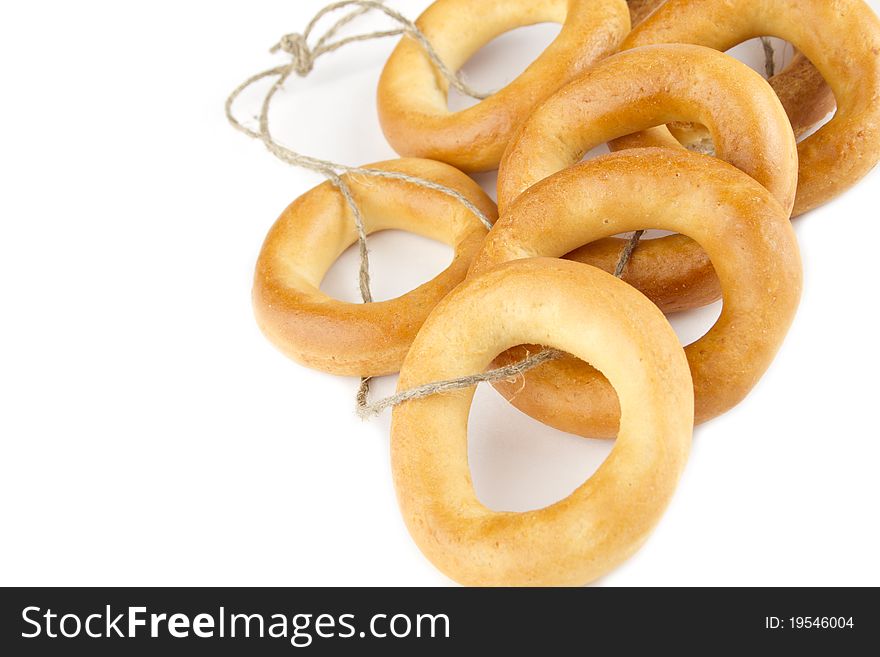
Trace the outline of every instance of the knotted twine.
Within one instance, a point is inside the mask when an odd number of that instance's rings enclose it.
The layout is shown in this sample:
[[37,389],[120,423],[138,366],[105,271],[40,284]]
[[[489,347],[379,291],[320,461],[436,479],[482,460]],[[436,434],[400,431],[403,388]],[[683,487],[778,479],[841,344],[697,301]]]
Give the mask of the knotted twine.
[[[460,192],[435,182],[399,172],[349,166],[305,155],[284,146],[273,138],[270,128],[269,116],[272,100],[293,73],[305,78],[312,71],[318,58],[352,43],[387,37],[406,35],[416,39],[436,68],[453,87],[463,94],[479,99],[485,98],[489,95],[474,90],[446,66],[427,39],[414,23],[396,11],[384,5],[384,0],[343,0],[324,7],[311,20],[303,32],[286,34],[270,49],[270,53],[282,51],[290,55],[290,61],[286,64],[265,70],[248,78],[232,91],[225,103],[226,117],[233,127],[250,137],[261,141],[272,154],[286,163],[322,174],[340,191],[351,212],[356,229],[360,260],[359,275],[359,289],[363,303],[373,302],[370,288],[369,255],[366,241],[367,235],[361,212],[355,201],[349,184],[342,178],[342,174],[361,175],[402,181],[451,196],[473,213],[488,230],[493,225],[482,211]],[[245,125],[236,118],[233,112],[233,104],[243,92],[259,81],[275,77],[274,81],[262,100],[257,131]],[[341,28],[370,11],[382,12],[398,24],[397,28],[349,36],[334,40]],[[310,47],[309,40],[322,18],[347,7],[355,9],[340,18]],[[369,378],[363,377],[357,396],[358,407],[366,403]]]
[[[293,33],[285,35],[270,49],[270,53],[285,52],[292,56],[289,63],[263,71],[250,77],[238,86],[227,98],[225,108],[227,118],[234,127],[250,137],[261,140],[271,153],[286,163],[323,174],[340,190],[352,213],[357,232],[361,263],[359,274],[360,292],[364,303],[373,302],[369,284],[369,267],[365,228],[361,214],[348,185],[341,177],[341,173],[354,174],[400,180],[449,195],[463,204],[490,230],[492,225],[486,216],[463,195],[457,191],[437,183],[398,172],[343,165],[301,154],[282,145],[274,139],[270,131],[269,114],[272,100],[293,72],[304,78],[312,71],[316,60],[321,56],[354,42],[405,34],[411,35],[425,48],[429,56],[444,76],[462,93],[479,98],[486,97],[471,89],[446,67],[418,28],[399,13],[383,5],[384,0],[343,0],[322,8],[309,23],[302,34]],[[234,116],[233,105],[242,92],[261,80],[275,76],[275,80],[264,97],[259,116],[259,130],[254,130],[244,125]],[[363,34],[332,40],[343,26],[371,10],[379,10],[400,24],[400,28]],[[350,6],[355,6],[356,10],[342,17],[321,36],[314,47],[309,47],[308,40],[320,20],[326,15]]]
[[[248,78],[232,91],[225,103],[226,117],[232,126],[249,137],[260,140],[272,154],[285,163],[322,174],[340,191],[350,210],[356,229],[360,260],[359,275],[359,288],[363,303],[372,303],[366,230],[362,215],[343,174],[399,180],[415,186],[443,193],[457,200],[476,216],[487,229],[493,228],[487,216],[460,192],[432,181],[398,172],[345,165],[305,155],[284,146],[273,138],[270,128],[269,115],[272,101],[293,73],[304,78],[310,74],[318,58],[352,43],[394,36],[409,36],[417,41],[440,74],[460,93],[481,100],[492,94],[475,91],[458,74],[447,67],[422,31],[411,21],[398,12],[384,5],[385,0],[343,0],[324,6],[310,21],[303,32],[285,34],[269,51],[274,54],[281,50],[291,56],[287,64],[267,69]],[[363,419],[377,415],[387,408],[406,401],[470,387],[482,382],[514,380],[542,364],[562,357],[564,352],[549,348],[510,365],[474,375],[430,383],[404,391],[373,403],[368,402],[370,377],[362,377],[356,399],[357,414]],[[233,104],[243,92],[262,79],[276,78],[263,98],[258,118],[258,130],[249,128],[237,119],[233,112]],[[341,28],[370,11],[382,12],[400,27],[344,37],[334,40]],[[614,275],[620,279],[645,231],[636,231],[622,250]],[[309,40],[320,21],[327,15],[349,7],[355,9],[339,19],[310,47]],[[772,74],[772,46],[764,39],[768,76]]]

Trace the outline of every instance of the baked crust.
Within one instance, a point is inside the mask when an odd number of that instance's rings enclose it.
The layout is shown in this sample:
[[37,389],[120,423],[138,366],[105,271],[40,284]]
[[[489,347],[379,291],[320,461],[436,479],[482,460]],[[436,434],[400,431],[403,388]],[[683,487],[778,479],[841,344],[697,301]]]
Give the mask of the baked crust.
[[[319,290],[323,277],[342,252],[358,240],[350,210],[339,190],[327,181],[295,200],[282,214],[267,235],[256,265],[252,301],[258,324],[266,336],[286,355],[307,366],[334,374],[358,376],[375,376],[397,372],[419,327],[436,304],[463,279],[488,230],[462,203],[446,194],[399,180],[346,174],[345,178],[360,210],[368,233],[389,229],[401,229],[445,242],[456,250],[452,263],[435,278],[399,298],[366,304],[343,302],[330,297]],[[461,192],[493,222],[497,215],[495,205],[474,181],[449,165],[428,160],[406,159],[373,164],[368,167],[399,172],[431,180]]]
[[[472,275],[509,260],[540,256],[560,257],[577,245],[647,226],[677,232],[676,240],[656,240],[658,276],[665,277],[662,267],[675,268],[680,241],[691,237],[710,257],[724,293],[724,304],[720,317],[706,335],[685,349],[693,377],[696,422],[704,422],[726,411],[742,401],[770,365],[793,320],[801,293],[802,271],[797,241],[787,213],[766,189],[744,173],[718,159],[680,149],[632,149],[597,158],[559,172],[530,188],[508,209],[489,234],[472,268]],[[614,390],[596,369],[572,357],[547,362],[524,374],[525,380],[492,384],[516,407],[540,421],[565,431],[591,437],[612,437],[617,434],[620,409]],[[507,352],[496,360],[497,367],[508,364],[539,348],[532,345]]]
[[630,286],[593,267],[558,259],[537,258],[506,263],[469,278],[440,303],[422,328],[401,371],[399,390],[482,371],[498,352],[527,340],[547,343],[595,362],[614,383],[624,405],[623,426],[612,452],[596,473],[565,499],[542,509],[520,513],[489,510],[477,499],[470,476],[467,455],[467,421],[474,388],[408,401],[394,408],[391,431],[392,473],[403,518],[418,547],[437,568],[461,584],[530,586],[581,585],[598,578],[634,553],[644,542],[661,517],[675,489],[690,450],[693,415],[693,394],[687,364],[674,332],[660,311]]

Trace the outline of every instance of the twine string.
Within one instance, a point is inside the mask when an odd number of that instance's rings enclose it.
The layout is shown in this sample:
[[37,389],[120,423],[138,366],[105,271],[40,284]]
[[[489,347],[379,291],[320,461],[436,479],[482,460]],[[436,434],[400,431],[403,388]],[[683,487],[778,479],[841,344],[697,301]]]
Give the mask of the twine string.
[[440,393],[453,391],[468,388],[484,382],[513,381],[522,376],[528,371],[542,364],[562,357],[565,353],[555,349],[545,349],[535,354],[506,366],[482,373],[420,385],[371,403],[367,402],[366,398],[358,399],[357,413],[362,420],[378,415],[388,408],[399,405],[404,402],[434,395]]
[[[615,276],[620,276],[640,243],[645,231],[636,231],[623,247],[617,269],[615,271]],[[762,45],[764,56],[764,66],[766,78],[770,80],[776,73],[775,58],[775,52],[774,47],[769,37],[762,36],[760,39]],[[699,142],[691,147],[691,150],[709,155],[714,155],[714,147],[709,143]]]
[[776,72],[774,47],[769,37],[763,36],[760,39],[764,54],[764,65],[766,78],[772,78]]
[[[325,6],[310,21],[303,32],[286,34],[270,49],[271,53],[283,52],[291,56],[288,63],[267,69],[248,78],[232,91],[225,102],[226,118],[232,126],[249,137],[261,141],[274,156],[285,163],[324,175],[339,191],[350,210],[356,229],[360,260],[359,273],[359,289],[363,303],[374,302],[370,288],[369,257],[366,227],[350,186],[345,177],[359,175],[400,181],[447,195],[463,205],[489,230],[493,225],[485,214],[460,192],[435,182],[400,172],[345,165],[299,153],[281,144],[272,135],[269,118],[272,101],[291,75],[308,76],[314,68],[316,60],[349,44],[381,38],[406,35],[417,41],[436,69],[448,83],[462,94],[481,100],[492,94],[477,91],[464,82],[458,74],[447,67],[422,31],[411,21],[398,12],[384,5],[385,0],[342,0]],[[357,414],[362,418],[368,418],[402,402],[469,387],[480,383],[516,379],[535,367],[563,356],[564,352],[549,348],[515,363],[478,374],[426,384],[371,403],[368,399],[370,377],[362,377],[356,397]],[[259,81],[275,78],[262,100],[257,130],[244,124],[234,114],[234,104],[242,93]],[[381,12],[394,21],[399,27],[334,39],[343,27],[371,11]],[[622,276],[645,231],[636,231],[622,249],[614,274],[618,279]],[[354,9],[340,18],[310,46],[309,41],[321,20],[326,16],[345,8]],[[772,46],[765,41],[765,53],[772,61]]]
[[[554,348],[546,348],[517,362],[481,373],[429,383],[405,390],[372,403],[368,402],[368,389],[362,384],[357,397],[356,412],[362,420],[378,415],[388,408],[399,405],[404,402],[443,393],[472,387],[480,383],[504,381],[513,382],[519,378],[523,378],[525,373],[543,364],[563,357],[566,353]],[[614,271],[614,277],[621,278],[644,231],[640,230],[635,232],[622,251]]]
[[[344,0],[325,6],[311,19],[303,33],[287,33],[270,49],[270,53],[284,52],[291,57],[287,64],[267,69],[248,78],[232,91],[226,100],[225,111],[227,119],[233,127],[250,137],[261,141],[272,154],[285,163],[322,174],[339,190],[350,210],[356,229],[360,260],[359,273],[359,290],[363,303],[373,302],[370,284],[367,233],[362,214],[343,175],[361,175],[401,181],[450,196],[466,207],[489,230],[493,225],[486,215],[461,193],[436,182],[399,172],[362,167],[353,167],[305,155],[282,145],[271,134],[269,116],[272,101],[293,73],[303,78],[311,73],[318,58],[352,43],[388,37],[406,35],[416,40],[445,80],[461,93],[482,100],[490,95],[475,90],[447,67],[426,37],[415,24],[398,12],[384,5],[384,0]],[[267,78],[275,78],[263,99],[258,119],[259,129],[254,130],[237,119],[232,108],[239,96],[253,85]],[[359,17],[372,11],[382,12],[400,27],[334,39],[341,29]],[[346,8],[354,9],[340,18],[311,47],[308,41],[324,16]],[[366,402],[370,378],[364,377],[361,381],[357,397],[359,405]]]
[[[335,51],[347,44],[373,39],[404,34],[411,36],[420,43],[443,76],[461,92],[479,98],[488,96],[473,90],[445,66],[423,33],[410,21],[394,10],[381,3],[385,0],[343,0],[325,7],[316,14],[302,34],[287,34],[272,48],[271,52],[284,51],[290,55],[290,62],[258,73],[246,79],[228,97],[225,104],[226,117],[232,126],[250,137],[262,141],[270,152],[285,163],[317,172],[324,175],[340,189],[352,212],[358,231],[362,254],[366,255],[366,231],[350,190],[343,182],[342,174],[370,176],[401,181],[448,195],[458,201],[477,217],[487,229],[491,229],[492,223],[485,214],[460,192],[435,182],[400,172],[350,166],[298,153],[277,141],[271,133],[269,116],[272,101],[293,72],[304,78],[312,71],[316,60],[324,54]],[[274,81],[263,98],[258,119],[259,130],[255,130],[242,123],[235,115],[233,109],[236,101],[243,92],[261,80],[275,77]],[[372,32],[333,40],[340,29],[358,17],[373,10],[380,11],[402,25],[398,29]],[[328,14],[347,7],[356,7],[353,11],[339,19],[329,30],[320,37],[313,48],[308,45],[308,40],[320,20]],[[368,271],[367,260],[365,256],[362,260],[362,269]],[[369,281],[368,273],[360,277]]]
[[[367,401],[367,391],[363,386],[357,397],[357,413],[363,420],[379,414],[388,408],[410,400],[418,399],[440,393],[468,388],[483,382],[512,381],[524,376],[527,372],[547,362],[555,360],[565,355],[559,350],[548,348],[515,363],[483,373],[421,385],[371,403]],[[621,278],[640,243],[645,231],[637,230],[626,242],[621,251],[614,273],[615,277]],[[765,60],[765,72],[768,79],[775,75],[774,47],[768,37],[761,37]]]

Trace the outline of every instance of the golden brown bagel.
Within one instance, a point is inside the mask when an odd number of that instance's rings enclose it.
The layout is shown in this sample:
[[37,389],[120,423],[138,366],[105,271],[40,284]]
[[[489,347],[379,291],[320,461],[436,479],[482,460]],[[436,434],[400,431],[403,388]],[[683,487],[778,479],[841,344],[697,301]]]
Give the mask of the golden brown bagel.
[[[836,107],[834,94],[820,73],[802,53],[797,52],[786,67],[768,80],[779,98],[789,118],[795,136],[799,138],[828,116]],[[710,143],[711,136],[704,126],[692,123],[676,122],[667,126],[676,139],[684,145],[691,148],[695,147],[704,148]],[[612,150],[618,150],[623,147],[637,147],[645,143],[618,140],[610,144]]]
[[[806,56],[829,84],[837,101],[837,113],[831,121],[799,144],[800,171],[797,197],[793,213],[797,216],[830,200],[860,180],[880,158],[880,20],[862,0],[787,0],[783,2],[755,2],[751,0],[668,0],[630,34],[622,47],[629,48],[660,43],[693,43],[724,50],[753,37],[770,34],[788,40]],[[629,145],[658,145],[654,138],[647,137],[641,140],[629,141]]]
[[530,586],[581,585],[598,578],[638,550],[659,520],[672,495],[689,453],[693,415],[693,394],[687,364],[675,334],[659,310],[633,288],[596,268],[561,260],[541,258],[508,263],[469,278],[440,303],[422,327],[401,370],[399,389],[484,371],[497,353],[524,341],[547,343],[588,360],[602,370],[618,391],[623,409],[620,435],[611,453],[595,474],[568,497],[543,509],[519,513],[488,510],[475,495],[468,465],[467,424],[474,388],[404,402],[393,410],[391,434],[392,473],[403,518],[418,547],[437,568],[461,584]]
[[[833,93],[818,71],[802,53],[796,52],[793,58],[784,69],[768,80],[779,98],[791,122],[795,136],[799,137],[816,125],[835,109],[835,101]],[[704,146],[712,138],[704,126],[688,122],[674,122],[667,126],[676,139],[687,147]],[[667,0],[628,0],[631,17],[631,23],[634,28],[641,23]]]
[[447,162],[467,172],[475,172],[496,169],[512,133],[537,104],[595,62],[614,52],[630,29],[629,16],[625,0],[437,0],[415,22],[449,69],[456,71],[484,45],[503,33],[518,27],[544,22],[562,23],[563,27],[557,38],[516,80],[476,105],[458,112],[451,112],[447,106],[448,83],[437,71],[419,44],[411,37],[404,37],[393,52],[381,75],[377,97],[380,122],[390,145],[402,156],[424,157]]
[[[487,231],[475,215],[455,199],[439,191],[428,190],[403,181],[365,176],[345,176],[362,214],[367,233],[388,229],[401,229],[442,241],[456,249],[452,264],[435,278],[399,298],[367,304],[341,302],[322,293],[319,287],[327,271],[343,251],[358,240],[349,207],[338,190],[329,182],[319,185],[293,202],[282,214],[268,234],[257,262],[253,292],[255,315],[264,334],[289,357],[312,368],[343,375],[372,376],[397,372],[417,331],[436,303],[462,280]],[[495,206],[475,182],[453,167],[428,160],[406,159],[373,164],[371,168],[396,171],[431,180],[461,192],[492,221],[497,215]]]
[[713,49],[693,45],[667,44],[629,50],[607,58],[543,102],[520,128],[504,154],[498,178],[498,205],[502,213],[521,193],[540,180],[579,161],[586,151],[616,137],[630,134],[634,125],[645,127],[666,123],[668,117],[686,120],[693,118],[708,126],[717,144],[719,156],[747,173],[771,191],[786,209],[792,206],[796,188],[797,157],[794,137],[781,104],[764,79],[744,64]]
[[[623,272],[622,279],[634,286],[647,296],[666,314],[702,307],[717,301],[721,296],[720,284],[709,257],[697,243],[685,236],[669,236],[660,249],[651,243],[655,240],[642,239]],[[622,244],[620,239],[610,238],[586,244],[565,255],[565,259],[592,265],[608,272],[615,271],[621,257]]]
[[[619,233],[650,226],[674,231],[693,238],[711,258],[724,292],[724,306],[720,318],[705,336],[685,349],[693,376],[696,422],[703,422],[730,409],[745,397],[769,366],[792,321],[800,296],[802,274],[798,248],[788,214],[765,188],[735,168],[720,160],[681,149],[631,149],[588,161],[562,171],[530,188],[508,209],[489,234],[471,269],[473,275],[506,261],[539,256],[562,256],[576,246]],[[558,429],[591,437],[612,437],[618,430],[619,407],[613,389],[600,373],[585,363],[566,356],[525,373],[525,382],[494,384],[518,409]],[[668,241],[655,240],[662,251],[658,260],[673,268],[681,234]],[[498,365],[522,358],[522,348],[499,358]]]
[[[719,156],[751,175],[774,194],[786,210],[791,209],[796,188],[797,160],[796,143],[782,105],[764,79],[745,65],[712,49],[688,45],[667,45],[635,49],[607,58],[542,103],[522,126],[506,150],[498,176],[499,208],[503,214],[517,196],[536,182],[579,161],[586,151],[611,139],[672,120],[695,120],[711,128]],[[721,295],[716,276],[700,248],[688,240],[673,236],[641,242],[625,274],[625,280],[639,289],[667,312],[698,306],[715,300]],[[625,242],[615,237],[581,248],[570,257],[612,272]],[[666,141],[680,147],[666,130]]]

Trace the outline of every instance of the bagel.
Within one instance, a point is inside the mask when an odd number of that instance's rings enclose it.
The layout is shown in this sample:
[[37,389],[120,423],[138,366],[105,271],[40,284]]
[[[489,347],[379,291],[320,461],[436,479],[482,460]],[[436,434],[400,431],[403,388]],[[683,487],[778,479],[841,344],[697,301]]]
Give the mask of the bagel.
[[[767,80],[779,98],[792,126],[796,138],[800,138],[835,110],[836,105],[833,93],[821,74],[802,53],[797,52],[787,66],[778,74]],[[712,137],[704,126],[692,123],[674,122],[667,126],[672,135],[686,147],[706,150]],[[624,139],[612,141],[609,145],[613,151],[623,148],[645,146],[645,142],[624,141]]]
[[[744,64],[714,50],[692,45],[665,45],[640,48],[623,52],[604,60],[542,103],[521,127],[505,153],[498,176],[498,202],[502,214],[521,193],[540,180],[579,161],[586,151],[613,138],[674,120],[695,120],[711,129],[719,156],[746,172],[771,191],[788,212],[792,206],[796,189],[797,145],[781,103],[763,78]],[[720,288],[712,267],[698,246],[677,236],[642,241],[623,277],[667,312],[700,306],[720,298]],[[625,242],[615,237],[583,247],[570,257],[612,272]],[[666,130],[666,141],[679,146]]]
[[[622,47],[631,48],[660,43],[692,43],[724,50],[756,36],[769,34],[789,41],[809,59],[833,91],[837,104],[837,112],[831,121],[799,144],[799,181],[793,216],[797,216],[832,199],[856,183],[872,169],[880,158],[880,27],[880,20],[862,0],[788,0],[784,2],[754,2],[750,0],[668,0],[628,36]],[[626,146],[660,145],[656,130],[653,135],[642,135],[640,139],[628,140]]]
[[531,586],[582,585],[599,577],[637,551],[659,520],[674,491],[688,455],[692,436],[693,394],[687,364],[674,332],[659,310],[633,288],[596,268],[561,260],[539,258],[503,264],[468,279],[440,303],[422,327],[401,370],[399,390],[483,371],[497,353],[524,341],[539,341],[576,354],[598,366],[616,386],[623,407],[622,429],[613,450],[597,472],[568,497],[543,509],[517,513],[489,510],[476,498],[468,467],[467,421],[475,387],[404,402],[393,410],[391,432],[392,472],[400,508],[409,532],[425,556],[444,573],[461,584]]
[[[647,226],[681,233],[670,240],[655,240],[660,251],[659,263],[672,263],[684,234],[692,238],[710,256],[725,296],[722,314],[706,335],[685,349],[693,376],[696,422],[704,422],[732,408],[746,396],[770,365],[794,317],[801,291],[802,273],[798,247],[788,214],[766,189],[734,167],[720,160],[681,149],[632,149],[597,158],[562,171],[530,188],[514,203],[494,226],[472,266],[472,276],[508,260],[541,256],[560,257],[578,245]],[[620,411],[615,392],[601,374],[588,365],[569,356],[546,363],[526,373],[524,382],[494,384],[517,408],[543,422],[564,431],[592,437],[613,437],[618,430]],[[536,347],[522,347],[500,356],[495,365],[502,366],[522,358],[524,349],[535,351]]]
[[537,104],[598,60],[616,51],[630,29],[629,13],[623,0],[437,0],[415,22],[449,70],[458,70],[475,53],[494,38],[515,28],[543,22],[562,23],[562,30],[550,46],[513,82],[474,106],[452,113],[447,105],[448,83],[438,72],[418,42],[409,37],[403,37],[387,62],[379,81],[377,97],[380,123],[390,145],[402,156],[429,158],[446,162],[468,172],[495,170],[511,135]]
[[[463,279],[487,231],[476,216],[450,195],[395,179],[350,175],[344,177],[362,214],[367,233],[388,229],[402,229],[450,244],[456,250],[452,264],[435,278],[399,298],[366,304],[342,302],[321,292],[320,282],[341,253],[358,240],[352,213],[338,189],[327,181],[292,202],[268,233],[257,262],[253,290],[254,311],[261,330],[283,353],[307,366],[337,375],[374,376],[397,372],[419,328],[436,303]],[[474,181],[449,165],[428,160],[406,159],[373,164],[371,168],[398,172],[430,180],[460,192],[493,221],[498,215],[494,204]]]
[[[789,118],[796,137],[800,137],[814,127],[836,108],[833,92],[820,73],[802,53],[796,52],[793,58],[782,71],[770,77],[768,81],[776,92]],[[673,122],[667,126],[678,141],[690,148],[704,148],[711,137],[704,126],[689,122]],[[632,26],[636,27],[667,0],[628,0]]]

